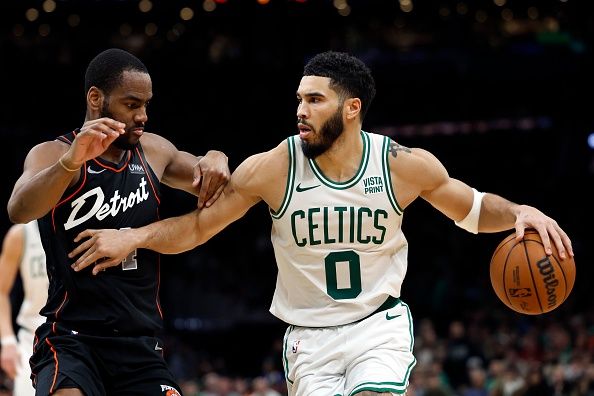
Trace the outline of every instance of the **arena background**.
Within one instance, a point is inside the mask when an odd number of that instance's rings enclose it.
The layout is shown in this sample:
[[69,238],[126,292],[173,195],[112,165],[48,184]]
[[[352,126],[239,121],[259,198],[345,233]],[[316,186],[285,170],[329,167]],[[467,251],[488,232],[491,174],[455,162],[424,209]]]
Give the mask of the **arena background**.
[[[139,56],[152,72],[154,97],[149,110],[148,131],[166,135],[178,148],[198,154],[214,148],[228,153],[232,170],[249,155],[274,147],[295,130],[295,94],[304,64],[312,55],[328,49],[347,51],[364,59],[375,75],[378,93],[364,124],[364,130],[390,135],[404,146],[427,148],[445,164],[452,176],[515,201],[534,205],[558,220],[573,239],[578,275],[572,296],[552,314],[530,317],[512,313],[496,297],[489,283],[489,257],[506,233],[474,236],[456,227],[422,200],[407,208],[403,227],[410,244],[408,273],[401,296],[411,307],[416,323],[419,366],[412,376],[417,396],[437,387],[458,395],[471,386],[467,368],[483,367],[493,385],[497,374],[490,371],[493,361],[513,362],[510,352],[522,361],[518,369],[528,382],[528,373],[536,367],[553,387],[556,379],[546,376],[557,369],[565,373],[563,393],[577,389],[580,380],[593,392],[594,308],[590,285],[593,275],[592,187],[594,179],[594,130],[591,93],[594,18],[587,0],[4,0],[0,5],[0,134],[4,148],[1,199],[4,208],[30,147],[82,125],[85,109],[83,78],[87,62],[104,48],[121,47]],[[282,393],[282,368],[279,347],[285,327],[268,312],[277,272],[270,242],[267,208],[262,203],[207,244],[187,254],[163,257],[162,299],[169,347],[166,353],[179,380],[203,387],[241,387],[230,382],[264,376]],[[195,198],[163,187],[163,217],[191,211]],[[540,352],[534,359],[520,359],[531,339]],[[0,230],[5,233],[10,224],[5,211],[0,216]],[[422,332],[434,328],[436,340],[433,347]],[[581,375],[566,374],[580,361]],[[464,336],[456,336],[456,323],[466,330]],[[234,394],[222,389],[211,394]]]

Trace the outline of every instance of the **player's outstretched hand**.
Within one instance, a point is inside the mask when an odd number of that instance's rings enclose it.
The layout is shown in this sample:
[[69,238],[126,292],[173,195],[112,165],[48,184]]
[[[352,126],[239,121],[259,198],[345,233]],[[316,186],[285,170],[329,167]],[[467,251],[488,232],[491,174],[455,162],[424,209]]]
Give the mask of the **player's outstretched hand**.
[[81,128],[68,151],[63,158],[69,167],[76,168],[80,167],[84,162],[97,157],[103,153],[115,139],[125,132],[125,124],[110,118],[105,117],[97,119],[86,121]]
[[519,211],[516,216],[515,228],[516,232],[516,240],[520,240],[523,238],[525,229],[532,228],[538,232],[543,242],[545,251],[547,255],[552,255],[551,241],[555,246],[561,259],[565,259],[568,253],[572,257],[574,256],[571,241],[563,229],[559,226],[555,220],[547,216],[536,208],[525,205],[519,205]]
[[194,167],[194,179],[193,184],[194,188],[199,188],[197,208],[210,207],[221,194],[224,188],[230,179],[231,175],[229,170],[227,157],[223,152],[212,150],[207,152]]
[[71,266],[77,272],[93,264],[94,266],[92,271],[93,275],[97,275],[101,271],[107,268],[119,265],[135,248],[132,239],[124,235],[132,230],[128,229],[117,230],[113,229],[94,230],[90,229],[82,232],[74,239],[75,243],[87,238],[71,252],[67,257],[72,258],[79,256]]

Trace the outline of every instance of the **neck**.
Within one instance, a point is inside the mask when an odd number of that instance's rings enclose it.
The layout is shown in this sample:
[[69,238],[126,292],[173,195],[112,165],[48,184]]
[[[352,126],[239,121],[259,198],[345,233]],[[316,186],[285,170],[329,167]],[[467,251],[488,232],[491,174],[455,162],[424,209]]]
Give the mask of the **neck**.
[[348,128],[348,126],[342,134],[327,151],[315,159],[317,165],[321,169],[325,176],[332,180],[339,182],[345,181],[351,179],[358,171],[363,153],[363,143],[361,137],[361,125],[358,124]]
[[120,162],[123,158],[126,153],[127,150],[124,150],[117,147],[112,144],[106,149],[106,151],[100,155],[98,156],[101,158],[105,160],[116,164]]

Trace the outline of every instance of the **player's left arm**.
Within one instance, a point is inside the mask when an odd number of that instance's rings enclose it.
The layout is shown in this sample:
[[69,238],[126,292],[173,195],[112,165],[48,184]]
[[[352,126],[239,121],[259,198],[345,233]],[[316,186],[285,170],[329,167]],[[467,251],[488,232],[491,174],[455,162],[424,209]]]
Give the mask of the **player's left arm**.
[[220,151],[210,150],[203,156],[195,156],[187,152],[179,150],[168,140],[158,135],[147,133],[142,142],[148,160],[154,168],[161,182],[173,188],[183,190],[192,194],[198,196],[198,208],[209,207],[219,197],[230,178],[230,173],[227,156]]
[[421,149],[408,149],[394,143],[391,147],[390,163],[393,183],[400,183],[393,189],[408,191],[408,195],[404,194],[404,204],[407,205],[419,196],[425,200],[461,227],[471,232],[497,232],[515,228],[517,240],[522,238],[526,228],[534,228],[540,235],[547,253],[552,255],[551,242],[554,243],[562,258],[566,257],[566,251],[573,257],[573,252],[570,239],[557,222],[534,207],[514,203],[498,195],[490,193],[480,193],[463,182],[450,176],[441,162],[429,152]]

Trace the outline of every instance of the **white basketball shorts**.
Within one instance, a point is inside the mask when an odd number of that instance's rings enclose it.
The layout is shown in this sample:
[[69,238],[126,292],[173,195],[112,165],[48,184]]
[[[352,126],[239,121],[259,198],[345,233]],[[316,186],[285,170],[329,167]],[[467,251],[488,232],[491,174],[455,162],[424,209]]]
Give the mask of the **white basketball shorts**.
[[364,391],[371,391],[380,393],[389,392],[400,396],[406,392],[411,372],[416,362],[412,352],[414,343],[412,319],[409,308],[406,304],[399,300],[393,308],[378,312],[358,322],[334,327],[314,328],[294,326],[289,326],[285,334],[283,360],[289,395],[294,396],[352,396]]

